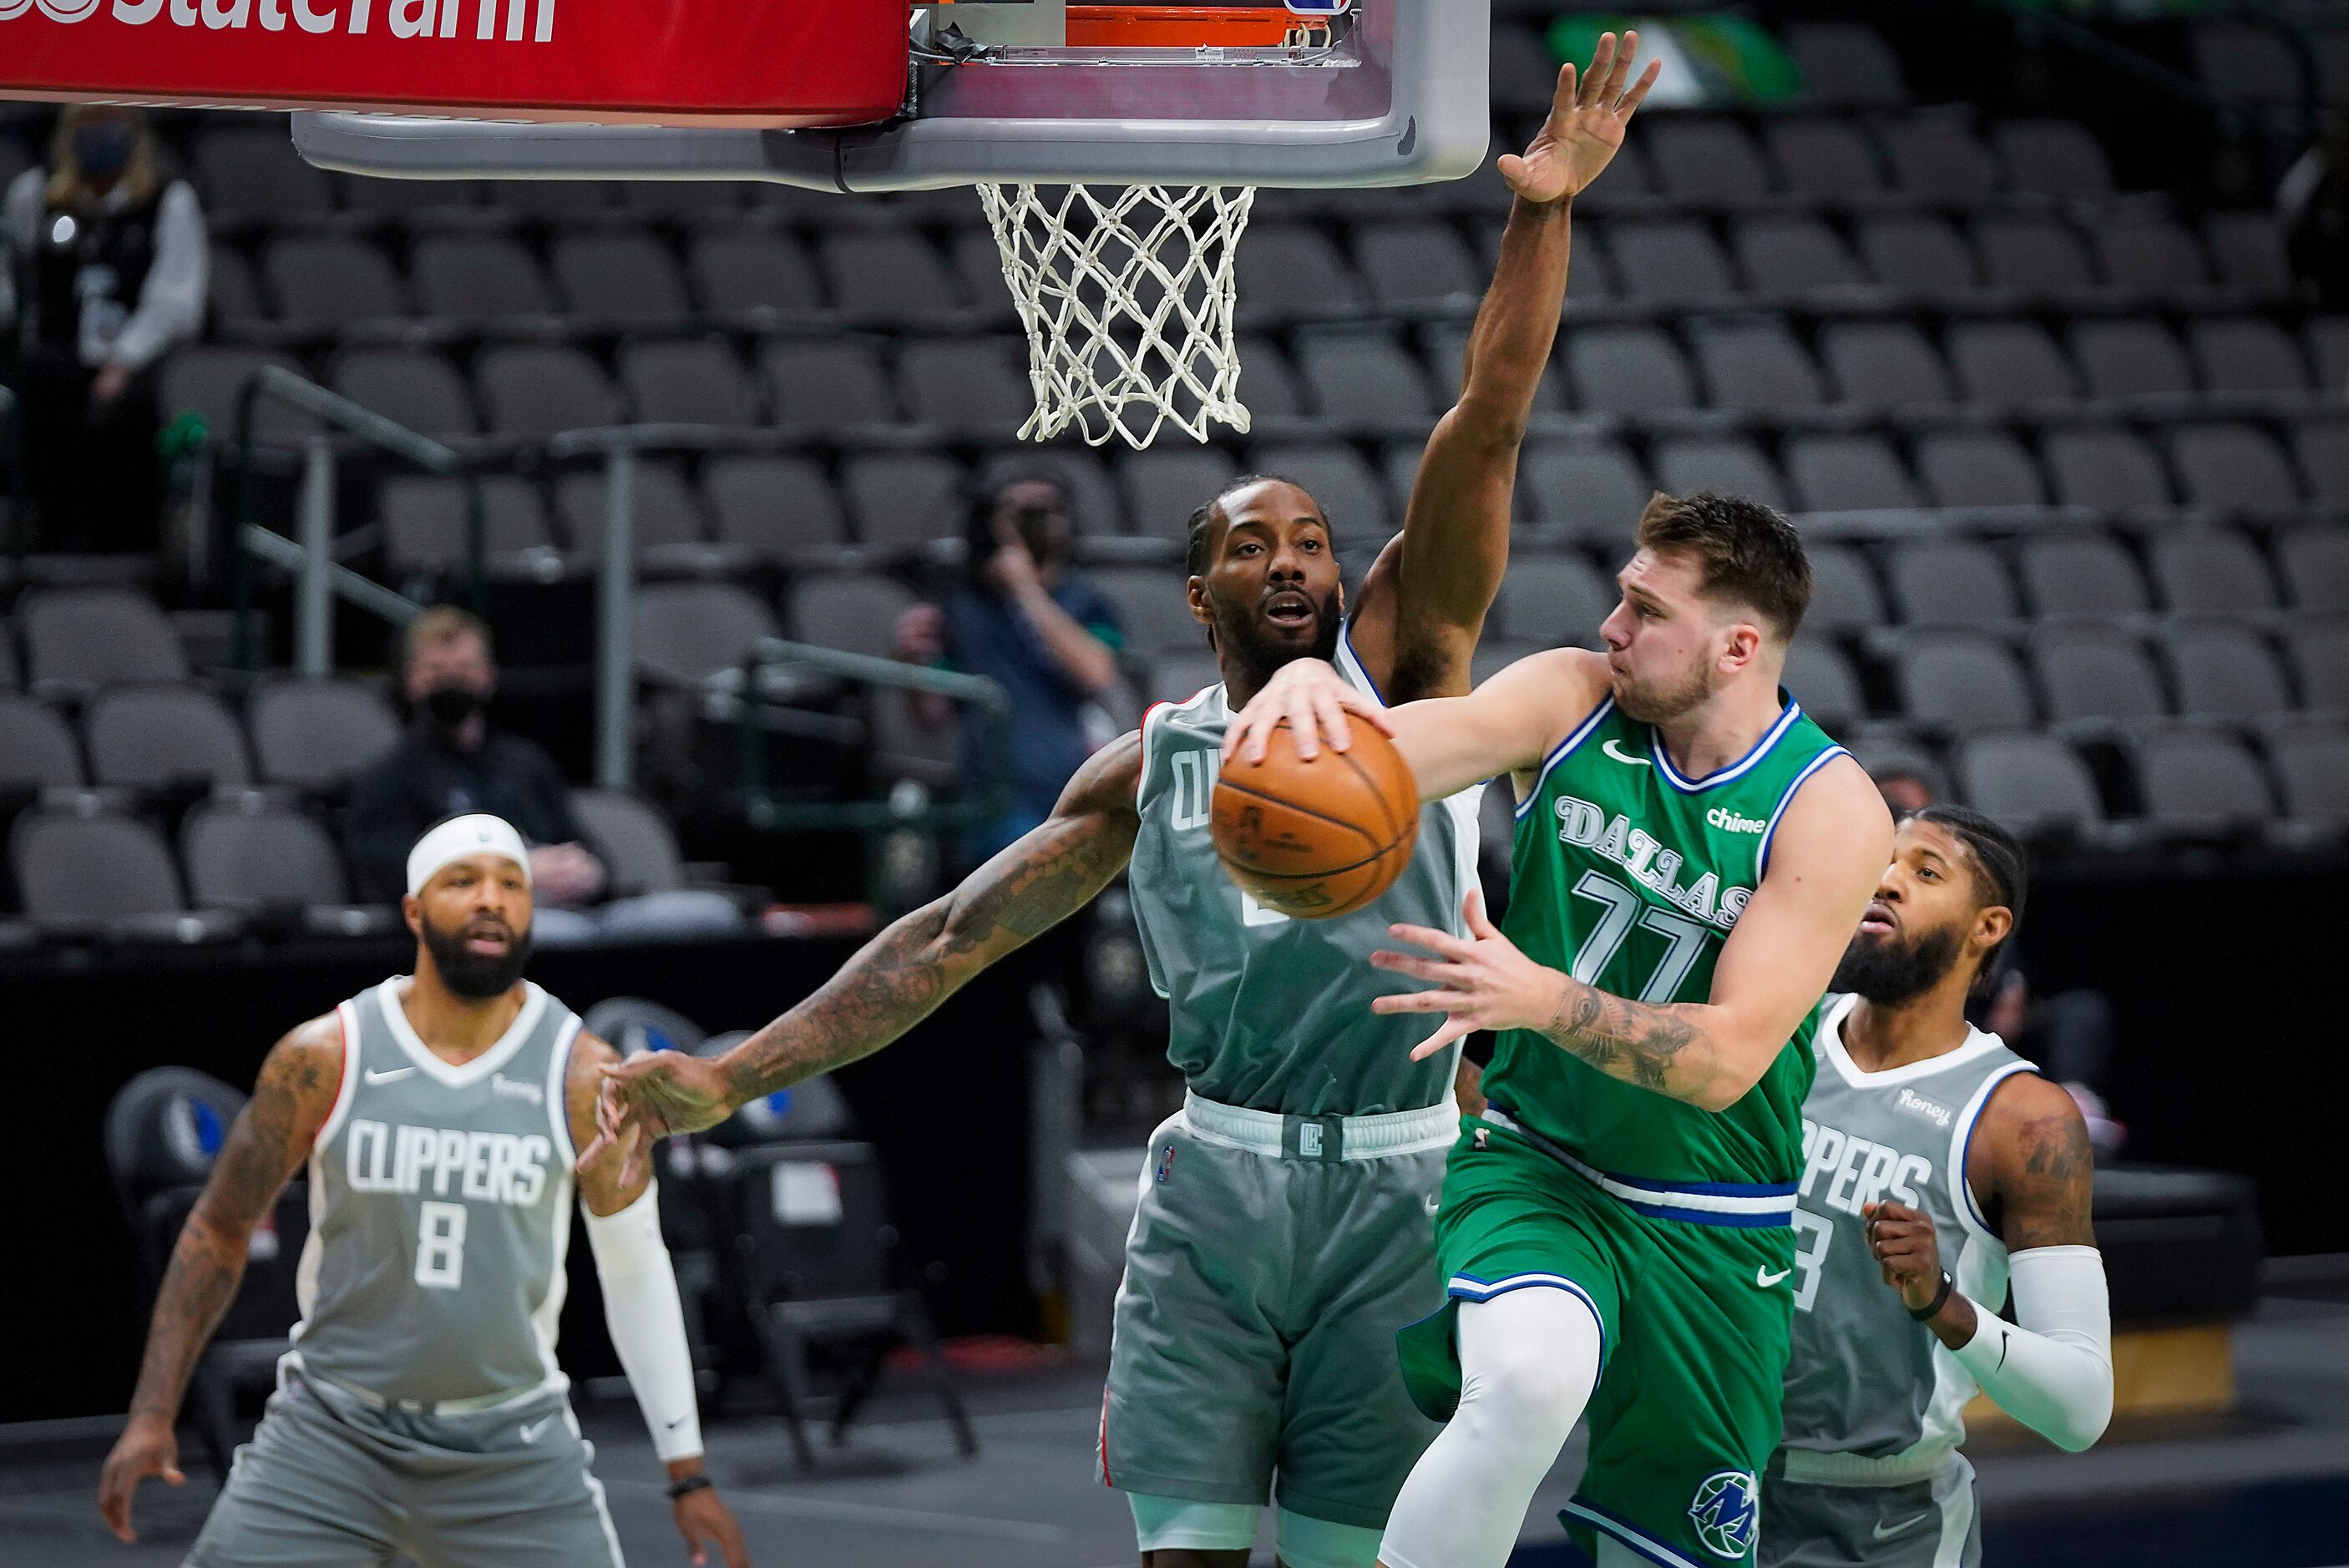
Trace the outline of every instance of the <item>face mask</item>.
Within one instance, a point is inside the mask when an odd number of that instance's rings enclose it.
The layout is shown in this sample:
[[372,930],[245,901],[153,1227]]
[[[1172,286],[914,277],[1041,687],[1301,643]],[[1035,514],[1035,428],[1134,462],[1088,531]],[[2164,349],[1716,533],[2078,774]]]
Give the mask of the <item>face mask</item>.
[[481,695],[471,688],[456,686],[445,686],[429,690],[421,699],[421,706],[435,726],[445,731],[455,731],[484,708],[486,701]]
[[78,127],[71,139],[75,160],[86,178],[104,182],[118,178],[127,167],[136,146],[136,131],[128,125],[100,124]]

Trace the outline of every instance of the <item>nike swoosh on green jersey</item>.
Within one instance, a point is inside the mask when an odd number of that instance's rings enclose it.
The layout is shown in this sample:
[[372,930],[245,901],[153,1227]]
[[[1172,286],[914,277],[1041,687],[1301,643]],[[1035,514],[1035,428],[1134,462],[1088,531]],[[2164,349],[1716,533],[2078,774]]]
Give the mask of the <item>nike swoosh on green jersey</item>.
[[1635,766],[1651,766],[1650,759],[1635,757],[1619,748],[1619,742],[1610,736],[1603,743],[1601,748],[1607,756],[1619,762]]

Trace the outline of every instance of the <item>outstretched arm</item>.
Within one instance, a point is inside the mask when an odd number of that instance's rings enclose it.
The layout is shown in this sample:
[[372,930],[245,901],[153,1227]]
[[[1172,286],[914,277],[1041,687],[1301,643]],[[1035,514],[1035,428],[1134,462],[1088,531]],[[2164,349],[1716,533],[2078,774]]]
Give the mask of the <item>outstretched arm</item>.
[[1413,1054],[1421,1057],[1478,1028],[1534,1030],[1608,1075],[1711,1111],[1725,1110],[1753,1088],[1825,990],[1889,857],[1892,834],[1889,813],[1857,764],[1837,758],[1806,784],[1779,820],[1769,869],[1724,944],[1705,1003],[1646,1003],[1616,996],[1529,959],[1485,918],[1480,895],[1470,893],[1469,940],[1419,926],[1396,925],[1394,936],[1438,954],[1433,959],[1387,951],[1372,955],[1376,966],[1435,984],[1435,989],[1380,996],[1374,1011],[1445,1013],[1444,1025]]
[[2002,1409],[2070,1452],[2086,1449],[2109,1422],[2114,1397],[2108,1290],[2092,1228],[2093,1153],[2085,1121],[2069,1093],[2034,1074],[2017,1073],[1995,1088],[1973,1131],[1970,1146],[1984,1207],[1995,1206],[2010,1255],[2013,1323],[1953,1288],[1942,1293],[1943,1271],[1932,1219],[1915,1209],[1889,1201],[1868,1209],[1870,1245],[1886,1278],[1913,1313],[1941,1303],[1925,1325]]
[[1522,157],[1505,155],[1497,166],[1516,194],[1494,277],[1472,329],[1458,403],[1437,423],[1417,472],[1402,534],[1383,551],[1362,583],[1350,633],[1356,651],[1392,701],[1461,695],[1469,689],[1471,655],[1506,566],[1514,483],[1521,440],[1554,343],[1567,284],[1572,199],[1599,176],[1622,142],[1627,123],[1656,77],[1655,64],[1626,88],[1638,35],[1602,35],[1588,73],[1562,67],[1550,116]]
[[582,1156],[583,1168],[627,1126],[639,1126],[652,1139],[713,1126],[748,1101],[877,1051],[905,1034],[975,975],[1087,904],[1129,860],[1139,826],[1136,800],[1142,758],[1140,735],[1133,732],[1094,754],[1067,785],[1050,818],[971,873],[955,892],[900,919],[880,934],[810,997],[720,1057],[707,1061],[677,1052],[647,1053],[607,1070],[599,1138]]
[[252,1233],[308,1153],[339,1092],[344,1051],[338,1018],[329,1014],[301,1026],[280,1040],[266,1057],[249,1103],[237,1118],[176,1243],[152,1315],[144,1357],[126,1427],[102,1470],[99,1506],[108,1525],[124,1541],[136,1539],[129,1522],[132,1493],[140,1480],[156,1473],[179,1485],[173,1428],[185,1387],[199,1356],[235,1295],[244,1268]]

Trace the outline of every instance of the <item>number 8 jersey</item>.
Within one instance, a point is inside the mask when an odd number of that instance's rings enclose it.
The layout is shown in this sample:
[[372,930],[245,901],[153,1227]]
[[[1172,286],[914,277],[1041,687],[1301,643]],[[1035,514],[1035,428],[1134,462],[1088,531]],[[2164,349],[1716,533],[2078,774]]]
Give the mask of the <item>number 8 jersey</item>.
[[[1744,757],[1700,779],[1682,775],[1651,727],[1621,716],[1610,696],[1548,755],[1529,795],[1517,805],[1511,897],[1502,928],[1526,954],[1611,995],[1651,1003],[1706,1003],[1720,950],[1766,870],[1776,822],[1802,783],[1843,751],[1784,694],[1782,716]],[[1712,1113],[1603,1074],[1537,1032],[1504,1032],[1483,1083],[1487,1097],[1524,1126],[1604,1173],[1663,1183],[1792,1184],[1800,1168],[1800,1108],[1813,1077],[1814,1010],[1751,1092],[1723,1112]]]
[[484,1406],[565,1384],[554,1357],[572,1213],[574,1150],[565,1119],[564,1079],[580,1019],[533,984],[511,1027],[488,1051],[459,1067],[432,1054],[405,1016],[396,977],[341,1005],[344,1067],[339,1092],[308,1162],[310,1231],[296,1271],[300,1313],[289,1357],[305,1372],[387,1404],[429,1408],[456,1401]]

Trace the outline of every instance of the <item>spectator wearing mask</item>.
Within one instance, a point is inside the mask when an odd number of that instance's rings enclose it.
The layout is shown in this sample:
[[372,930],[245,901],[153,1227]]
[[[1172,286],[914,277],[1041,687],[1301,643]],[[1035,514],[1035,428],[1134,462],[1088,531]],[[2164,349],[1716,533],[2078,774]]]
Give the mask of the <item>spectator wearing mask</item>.
[[0,319],[13,315],[24,362],[23,387],[27,490],[36,506],[40,550],[77,552],[150,551],[157,543],[162,500],[158,367],[167,353],[202,330],[210,263],[204,216],[189,183],[162,176],[147,119],[136,110],[110,106],[74,106],[62,112],[47,169],[25,170],[0,201],[0,244],[9,263],[0,273]]
[[407,849],[430,826],[450,816],[484,811],[511,821],[528,841],[534,903],[533,936],[543,946],[604,939],[720,934],[742,926],[743,915],[730,898],[710,890],[669,889],[600,903],[609,884],[605,864],[586,844],[558,766],[535,742],[492,727],[487,713],[498,682],[488,627],[477,616],[445,605],[427,612],[409,626],[404,644],[401,689],[415,720],[404,742],[357,778],[349,811],[348,849],[367,897],[395,900],[405,888]]
[[[1114,609],[1097,589],[1070,570],[1075,531],[1074,505],[1065,482],[1046,471],[1014,473],[976,503],[969,521],[964,580],[938,604],[918,604],[902,617],[895,634],[899,657],[992,678],[1009,696],[1010,798],[1006,814],[975,835],[968,848],[978,859],[990,855],[1044,820],[1068,780],[1102,738],[1089,727],[1087,708],[1116,684],[1121,632]],[[966,776],[976,781],[987,747],[983,715],[966,707],[961,745]],[[924,710],[929,723],[945,722],[940,705]]]

